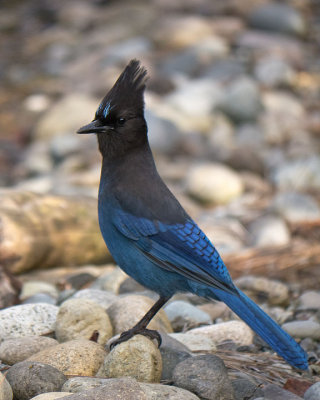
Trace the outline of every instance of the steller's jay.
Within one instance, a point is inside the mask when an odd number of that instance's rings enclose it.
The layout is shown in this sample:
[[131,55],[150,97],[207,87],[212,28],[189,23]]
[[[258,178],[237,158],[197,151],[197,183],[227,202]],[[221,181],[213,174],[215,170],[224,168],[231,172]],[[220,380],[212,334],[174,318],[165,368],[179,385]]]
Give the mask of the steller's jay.
[[206,298],[223,301],[279,354],[291,365],[300,369],[308,369],[307,356],[301,347],[249,298],[235,286],[221,257],[209,240],[185,211],[164,183],[158,174],[148,142],[146,122],[144,118],[144,93],[147,73],[137,60],[132,60],[126,67],[112,88],[102,101],[97,110],[93,122],[79,129],[78,133],[96,133],[100,152],[103,156],[98,202],[98,212],[100,228],[104,239],[115,261],[127,274],[146,287],[158,293],[160,298],[141,320],[131,329],[123,333],[114,345],[126,340],[136,334],[141,333],[157,339],[161,343],[160,335],[155,331],[146,329],[149,322],[164,304],[177,292],[191,292]]

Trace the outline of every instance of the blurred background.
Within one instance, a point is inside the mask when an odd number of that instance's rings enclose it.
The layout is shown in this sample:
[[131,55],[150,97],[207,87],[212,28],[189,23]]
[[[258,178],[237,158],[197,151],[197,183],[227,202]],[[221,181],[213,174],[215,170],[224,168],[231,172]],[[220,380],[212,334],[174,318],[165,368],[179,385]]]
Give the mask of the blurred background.
[[[101,161],[94,135],[78,136],[76,130],[93,119],[97,106],[130,59],[137,58],[148,70],[149,78],[146,96],[146,116],[149,127],[149,136],[160,174],[185,207],[213,241],[226,260],[234,277],[245,271],[299,281],[303,275],[306,286],[318,286],[320,222],[320,107],[319,103],[320,71],[320,6],[317,0],[258,1],[246,0],[160,0],[144,1],[14,0],[0,3],[1,54],[0,67],[0,168],[2,235],[0,261],[14,273],[51,266],[105,263],[110,260],[99,233],[95,213]],[[79,250],[79,243],[67,233],[82,230],[99,242],[89,242],[85,257],[71,258],[72,246]],[[77,203],[88,200],[85,207],[90,216],[77,209]],[[90,219],[93,226],[83,225]],[[53,256],[52,245],[59,256]],[[60,233],[59,241],[52,238]]]

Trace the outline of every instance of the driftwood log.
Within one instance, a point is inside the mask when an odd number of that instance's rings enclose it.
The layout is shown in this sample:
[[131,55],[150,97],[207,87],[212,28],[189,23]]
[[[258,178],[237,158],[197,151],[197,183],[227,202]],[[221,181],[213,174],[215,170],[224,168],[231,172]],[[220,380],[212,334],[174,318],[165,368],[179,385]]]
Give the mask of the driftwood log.
[[111,257],[104,243],[99,230],[97,218],[97,200],[86,198],[64,197],[59,196],[34,194],[29,192],[9,190],[0,190],[0,262],[10,273],[18,273],[37,268],[48,268],[56,266],[64,266],[92,264],[100,264],[110,261]]

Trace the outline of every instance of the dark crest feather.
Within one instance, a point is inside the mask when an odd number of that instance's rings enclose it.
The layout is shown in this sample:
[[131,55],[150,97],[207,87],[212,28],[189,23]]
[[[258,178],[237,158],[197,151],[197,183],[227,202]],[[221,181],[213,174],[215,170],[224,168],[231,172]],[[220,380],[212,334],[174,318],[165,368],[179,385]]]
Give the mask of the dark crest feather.
[[114,85],[102,101],[97,111],[96,116],[106,118],[109,113],[113,110],[117,110],[121,111],[122,109],[127,111],[131,109],[143,114],[144,106],[143,94],[146,86],[147,77],[147,73],[146,69],[140,66],[140,61],[133,59],[129,63],[119,77]]

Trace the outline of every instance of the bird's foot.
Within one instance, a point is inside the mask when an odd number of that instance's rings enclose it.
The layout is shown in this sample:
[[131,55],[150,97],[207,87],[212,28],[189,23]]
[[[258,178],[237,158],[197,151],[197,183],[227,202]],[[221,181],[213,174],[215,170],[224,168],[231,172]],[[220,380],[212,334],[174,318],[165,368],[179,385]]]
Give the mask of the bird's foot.
[[158,346],[159,348],[162,342],[161,336],[156,330],[152,330],[144,328],[141,328],[135,329],[135,327],[131,329],[122,333],[121,333],[120,337],[112,342],[109,347],[111,352],[111,350],[117,345],[130,339],[134,336],[140,334],[148,337],[152,340],[156,339],[158,342]]

